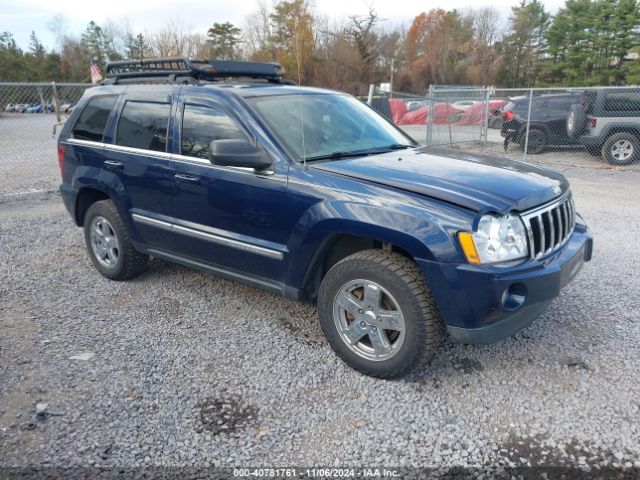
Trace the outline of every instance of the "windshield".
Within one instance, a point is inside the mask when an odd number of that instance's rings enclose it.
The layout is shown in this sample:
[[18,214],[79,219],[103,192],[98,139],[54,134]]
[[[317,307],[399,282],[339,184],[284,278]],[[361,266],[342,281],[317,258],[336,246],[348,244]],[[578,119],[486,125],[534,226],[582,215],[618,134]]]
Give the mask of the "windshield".
[[346,95],[332,94],[291,94],[248,98],[247,100],[258,114],[289,151],[293,155],[299,160],[312,160],[330,157],[337,158],[346,154],[369,150],[381,149],[414,144],[416,143],[359,100]]

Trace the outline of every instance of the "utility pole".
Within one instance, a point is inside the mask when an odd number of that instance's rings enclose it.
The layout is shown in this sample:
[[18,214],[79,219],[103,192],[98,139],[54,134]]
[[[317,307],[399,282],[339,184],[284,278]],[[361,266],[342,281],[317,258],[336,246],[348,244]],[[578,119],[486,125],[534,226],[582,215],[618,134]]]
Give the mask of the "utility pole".
[[391,60],[391,65],[389,93],[389,98],[392,98],[393,92],[393,86],[394,70],[394,66],[395,60],[393,57]]

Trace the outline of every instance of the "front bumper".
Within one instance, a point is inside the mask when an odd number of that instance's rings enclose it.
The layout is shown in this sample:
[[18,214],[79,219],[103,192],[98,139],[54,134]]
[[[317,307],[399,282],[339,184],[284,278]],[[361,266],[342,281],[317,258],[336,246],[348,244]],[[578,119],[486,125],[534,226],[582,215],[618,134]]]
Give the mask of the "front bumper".
[[[464,343],[491,343],[507,337],[526,327],[539,316],[565,285],[571,281],[582,267],[592,256],[592,236],[587,226],[578,222],[571,237],[562,248],[541,260],[532,260],[510,267],[485,265],[455,264],[418,260],[419,265],[436,299],[448,331],[453,338]],[[525,297],[524,301],[515,308],[508,308],[503,304],[504,294],[510,287]]]

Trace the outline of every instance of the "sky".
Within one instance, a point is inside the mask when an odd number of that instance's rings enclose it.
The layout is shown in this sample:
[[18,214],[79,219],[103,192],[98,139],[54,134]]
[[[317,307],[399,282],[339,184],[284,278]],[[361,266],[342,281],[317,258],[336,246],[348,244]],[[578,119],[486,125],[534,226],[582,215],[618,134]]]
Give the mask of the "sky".
[[[27,48],[30,34],[33,29],[47,48],[56,48],[55,35],[48,29],[53,17],[64,18],[62,24],[66,33],[78,36],[92,19],[100,25],[109,19],[118,23],[127,22],[136,33],[161,27],[170,21],[178,21],[196,31],[204,32],[215,22],[229,21],[241,27],[245,17],[257,9],[257,0],[210,0],[206,1],[182,0],[114,0],[95,2],[84,0],[0,0],[0,32],[10,31],[20,47]],[[366,13],[370,3],[379,15],[393,25],[404,23],[408,25],[417,14],[434,8],[453,9],[477,8],[488,4],[497,9],[506,20],[512,6],[518,4],[519,0],[432,0],[315,0],[315,11],[336,21],[348,16]],[[553,13],[564,4],[564,0],[543,0],[545,7]]]

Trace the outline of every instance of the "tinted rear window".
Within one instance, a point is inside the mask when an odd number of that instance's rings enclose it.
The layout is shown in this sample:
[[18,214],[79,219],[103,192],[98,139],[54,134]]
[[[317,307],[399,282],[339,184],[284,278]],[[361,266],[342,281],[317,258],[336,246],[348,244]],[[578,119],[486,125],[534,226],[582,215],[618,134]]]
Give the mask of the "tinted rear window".
[[116,144],[119,145],[154,151],[166,151],[167,130],[170,110],[170,104],[132,101],[127,101],[121,114],[118,124]]
[[117,97],[116,95],[104,95],[102,96],[96,96],[89,100],[79,117],[72,131],[72,138],[98,142],[102,141],[107,121]]
[[556,110],[568,110],[573,104],[577,102],[578,98],[577,96],[566,97],[562,96],[563,97],[549,97],[547,100],[546,106],[551,109]]

